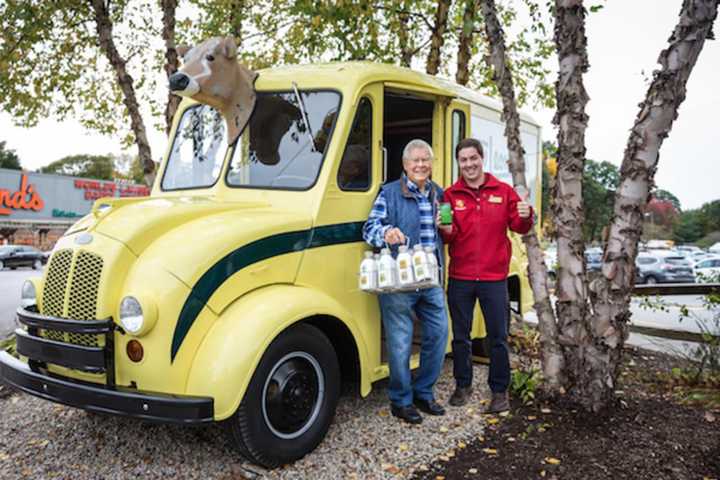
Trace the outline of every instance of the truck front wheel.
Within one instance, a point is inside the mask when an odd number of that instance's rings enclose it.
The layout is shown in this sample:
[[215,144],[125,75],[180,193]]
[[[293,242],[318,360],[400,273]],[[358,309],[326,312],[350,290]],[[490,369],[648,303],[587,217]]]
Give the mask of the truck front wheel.
[[263,356],[254,374],[238,409],[228,422],[229,430],[234,443],[243,455],[251,461],[268,468],[272,468],[299,459],[314,449],[323,439],[333,419],[340,391],[340,375],[337,357],[332,344],[320,330],[309,325],[298,325],[284,332],[272,342]]

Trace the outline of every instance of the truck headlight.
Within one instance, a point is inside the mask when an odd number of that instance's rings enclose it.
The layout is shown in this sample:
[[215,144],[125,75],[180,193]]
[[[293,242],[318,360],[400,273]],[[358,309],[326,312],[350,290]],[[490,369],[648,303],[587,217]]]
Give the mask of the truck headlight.
[[138,336],[145,334],[154,326],[157,318],[157,309],[154,303],[148,299],[132,295],[128,295],[123,298],[120,304],[119,313],[119,319],[121,324],[127,332],[133,335]]
[[139,301],[134,296],[127,296],[121,301],[119,318],[122,325],[127,331],[134,334],[141,331],[144,323],[143,311]]
[[26,280],[23,284],[21,292],[21,306],[24,308],[37,305],[37,295],[35,286],[33,282]]

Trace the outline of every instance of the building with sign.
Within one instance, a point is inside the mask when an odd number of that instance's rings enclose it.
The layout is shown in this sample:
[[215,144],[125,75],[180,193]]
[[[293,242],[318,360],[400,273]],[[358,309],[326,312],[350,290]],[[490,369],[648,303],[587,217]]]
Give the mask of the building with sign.
[[151,190],[147,186],[114,181],[99,180],[5,169],[0,169],[0,244],[15,244],[32,245],[43,250],[49,250],[68,228],[80,218],[89,213],[95,200],[102,197],[148,196]]

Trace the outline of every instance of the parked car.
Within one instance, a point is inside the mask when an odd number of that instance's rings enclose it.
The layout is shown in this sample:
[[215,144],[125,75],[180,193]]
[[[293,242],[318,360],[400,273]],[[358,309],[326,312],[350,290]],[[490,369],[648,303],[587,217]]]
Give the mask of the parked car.
[[694,252],[690,254],[688,258],[693,262],[696,263],[707,258],[716,256],[716,254],[709,253],[701,251],[697,252]]
[[720,254],[720,242],[717,242],[710,247],[709,248],[707,252]]
[[712,257],[706,258],[699,261],[694,265],[693,270],[698,283],[715,282],[720,281],[720,256],[714,256]]
[[693,272],[692,263],[684,257],[675,255],[660,255],[656,253],[640,253],[636,260],[637,273],[636,274],[636,283],[654,284],[659,283],[691,283],[695,282],[695,276]]
[[599,251],[595,250],[587,249],[584,254],[586,262],[586,272],[600,271],[602,266],[602,250]]
[[702,253],[702,249],[696,246],[692,245],[680,245],[676,247],[676,250],[686,256],[692,255],[696,253]]
[[45,264],[47,260],[39,250],[33,247],[16,245],[5,245],[0,247],[0,270],[7,267],[14,270],[19,267],[31,267],[35,269],[40,269]]
[[557,247],[554,245],[549,245],[544,251],[544,257],[545,263],[547,267],[549,276],[550,276],[551,280],[554,280],[556,273],[556,268],[558,260],[557,257]]

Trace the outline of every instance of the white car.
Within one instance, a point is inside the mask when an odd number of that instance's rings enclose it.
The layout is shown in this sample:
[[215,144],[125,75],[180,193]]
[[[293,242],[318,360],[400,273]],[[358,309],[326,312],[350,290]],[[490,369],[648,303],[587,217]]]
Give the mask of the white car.
[[720,242],[717,242],[711,246],[708,250],[711,254],[712,253],[720,254]]
[[714,256],[712,257],[703,259],[697,262],[693,267],[697,283],[706,283],[710,282],[715,283],[720,282],[720,256]]

